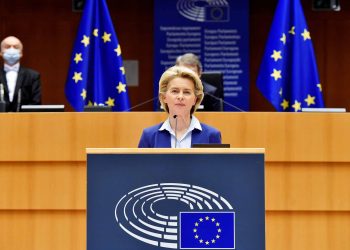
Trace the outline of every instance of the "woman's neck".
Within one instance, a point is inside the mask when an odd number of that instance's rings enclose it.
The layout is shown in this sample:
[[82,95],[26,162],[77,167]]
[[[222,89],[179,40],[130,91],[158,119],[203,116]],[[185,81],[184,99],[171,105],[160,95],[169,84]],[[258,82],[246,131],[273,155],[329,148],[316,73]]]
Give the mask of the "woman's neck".
[[170,123],[171,127],[175,132],[178,139],[182,137],[188,129],[190,125],[191,121],[191,117],[190,116],[185,118],[181,116],[176,116],[176,118],[170,116]]

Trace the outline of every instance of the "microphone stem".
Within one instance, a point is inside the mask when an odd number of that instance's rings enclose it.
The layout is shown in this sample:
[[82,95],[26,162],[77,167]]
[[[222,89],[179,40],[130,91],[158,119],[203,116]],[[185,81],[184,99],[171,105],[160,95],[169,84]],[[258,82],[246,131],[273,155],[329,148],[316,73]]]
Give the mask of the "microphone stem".
[[177,148],[177,139],[178,141],[177,136],[177,115],[174,115],[173,117],[175,120],[175,143],[174,148]]
[[207,92],[204,93],[209,96],[214,98],[214,99],[218,100],[223,103],[241,112],[245,112],[245,110],[243,110],[232,104],[226,101],[222,98],[219,98]]
[[4,86],[1,82],[0,85],[0,112],[6,112],[6,102],[4,100]]
[[125,111],[130,111],[138,107],[143,106],[143,105],[155,100],[156,99],[159,97],[154,97],[151,99],[147,100],[132,107]]
[[20,112],[21,106],[21,89],[19,89],[18,92],[17,105],[16,112]]
[[0,101],[3,102],[4,102],[4,86],[1,82],[0,84]]

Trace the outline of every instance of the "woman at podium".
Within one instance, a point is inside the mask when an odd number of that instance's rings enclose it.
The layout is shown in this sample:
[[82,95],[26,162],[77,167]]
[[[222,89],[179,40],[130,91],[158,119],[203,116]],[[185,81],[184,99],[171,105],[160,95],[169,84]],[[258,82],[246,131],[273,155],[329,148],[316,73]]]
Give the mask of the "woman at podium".
[[202,101],[204,96],[202,83],[199,77],[191,70],[182,66],[173,66],[164,72],[161,77],[159,83],[159,99],[163,109],[168,113],[168,119],[161,123],[151,127],[144,129],[139,144],[139,148],[190,148],[194,144],[221,143],[221,132],[215,128],[200,122],[193,114],[196,110]]

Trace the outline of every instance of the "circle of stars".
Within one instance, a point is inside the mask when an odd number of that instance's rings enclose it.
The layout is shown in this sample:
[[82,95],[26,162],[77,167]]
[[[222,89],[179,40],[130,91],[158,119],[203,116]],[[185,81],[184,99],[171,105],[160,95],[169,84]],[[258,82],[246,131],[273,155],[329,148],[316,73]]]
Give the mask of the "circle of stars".
[[[222,230],[220,227],[220,223],[216,221],[215,217],[211,218],[208,216],[207,216],[203,218],[199,218],[199,220],[195,222],[193,230],[195,240],[198,240],[199,243],[208,246],[211,244],[215,244],[218,239],[220,239]],[[210,223],[214,225],[216,229],[216,235],[212,238],[206,239],[202,239],[204,238],[200,236],[199,232],[200,226],[204,224],[205,223]]]

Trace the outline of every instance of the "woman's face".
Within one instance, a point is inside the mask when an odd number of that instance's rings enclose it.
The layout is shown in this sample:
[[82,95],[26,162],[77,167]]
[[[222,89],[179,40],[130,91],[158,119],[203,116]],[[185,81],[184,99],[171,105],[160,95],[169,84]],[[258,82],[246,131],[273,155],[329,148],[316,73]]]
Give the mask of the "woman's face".
[[194,88],[194,84],[191,79],[177,77],[171,80],[168,84],[168,88],[163,98],[164,102],[168,105],[170,115],[176,115],[184,117],[188,116],[189,118],[191,109],[195,104],[197,99],[195,95]]

